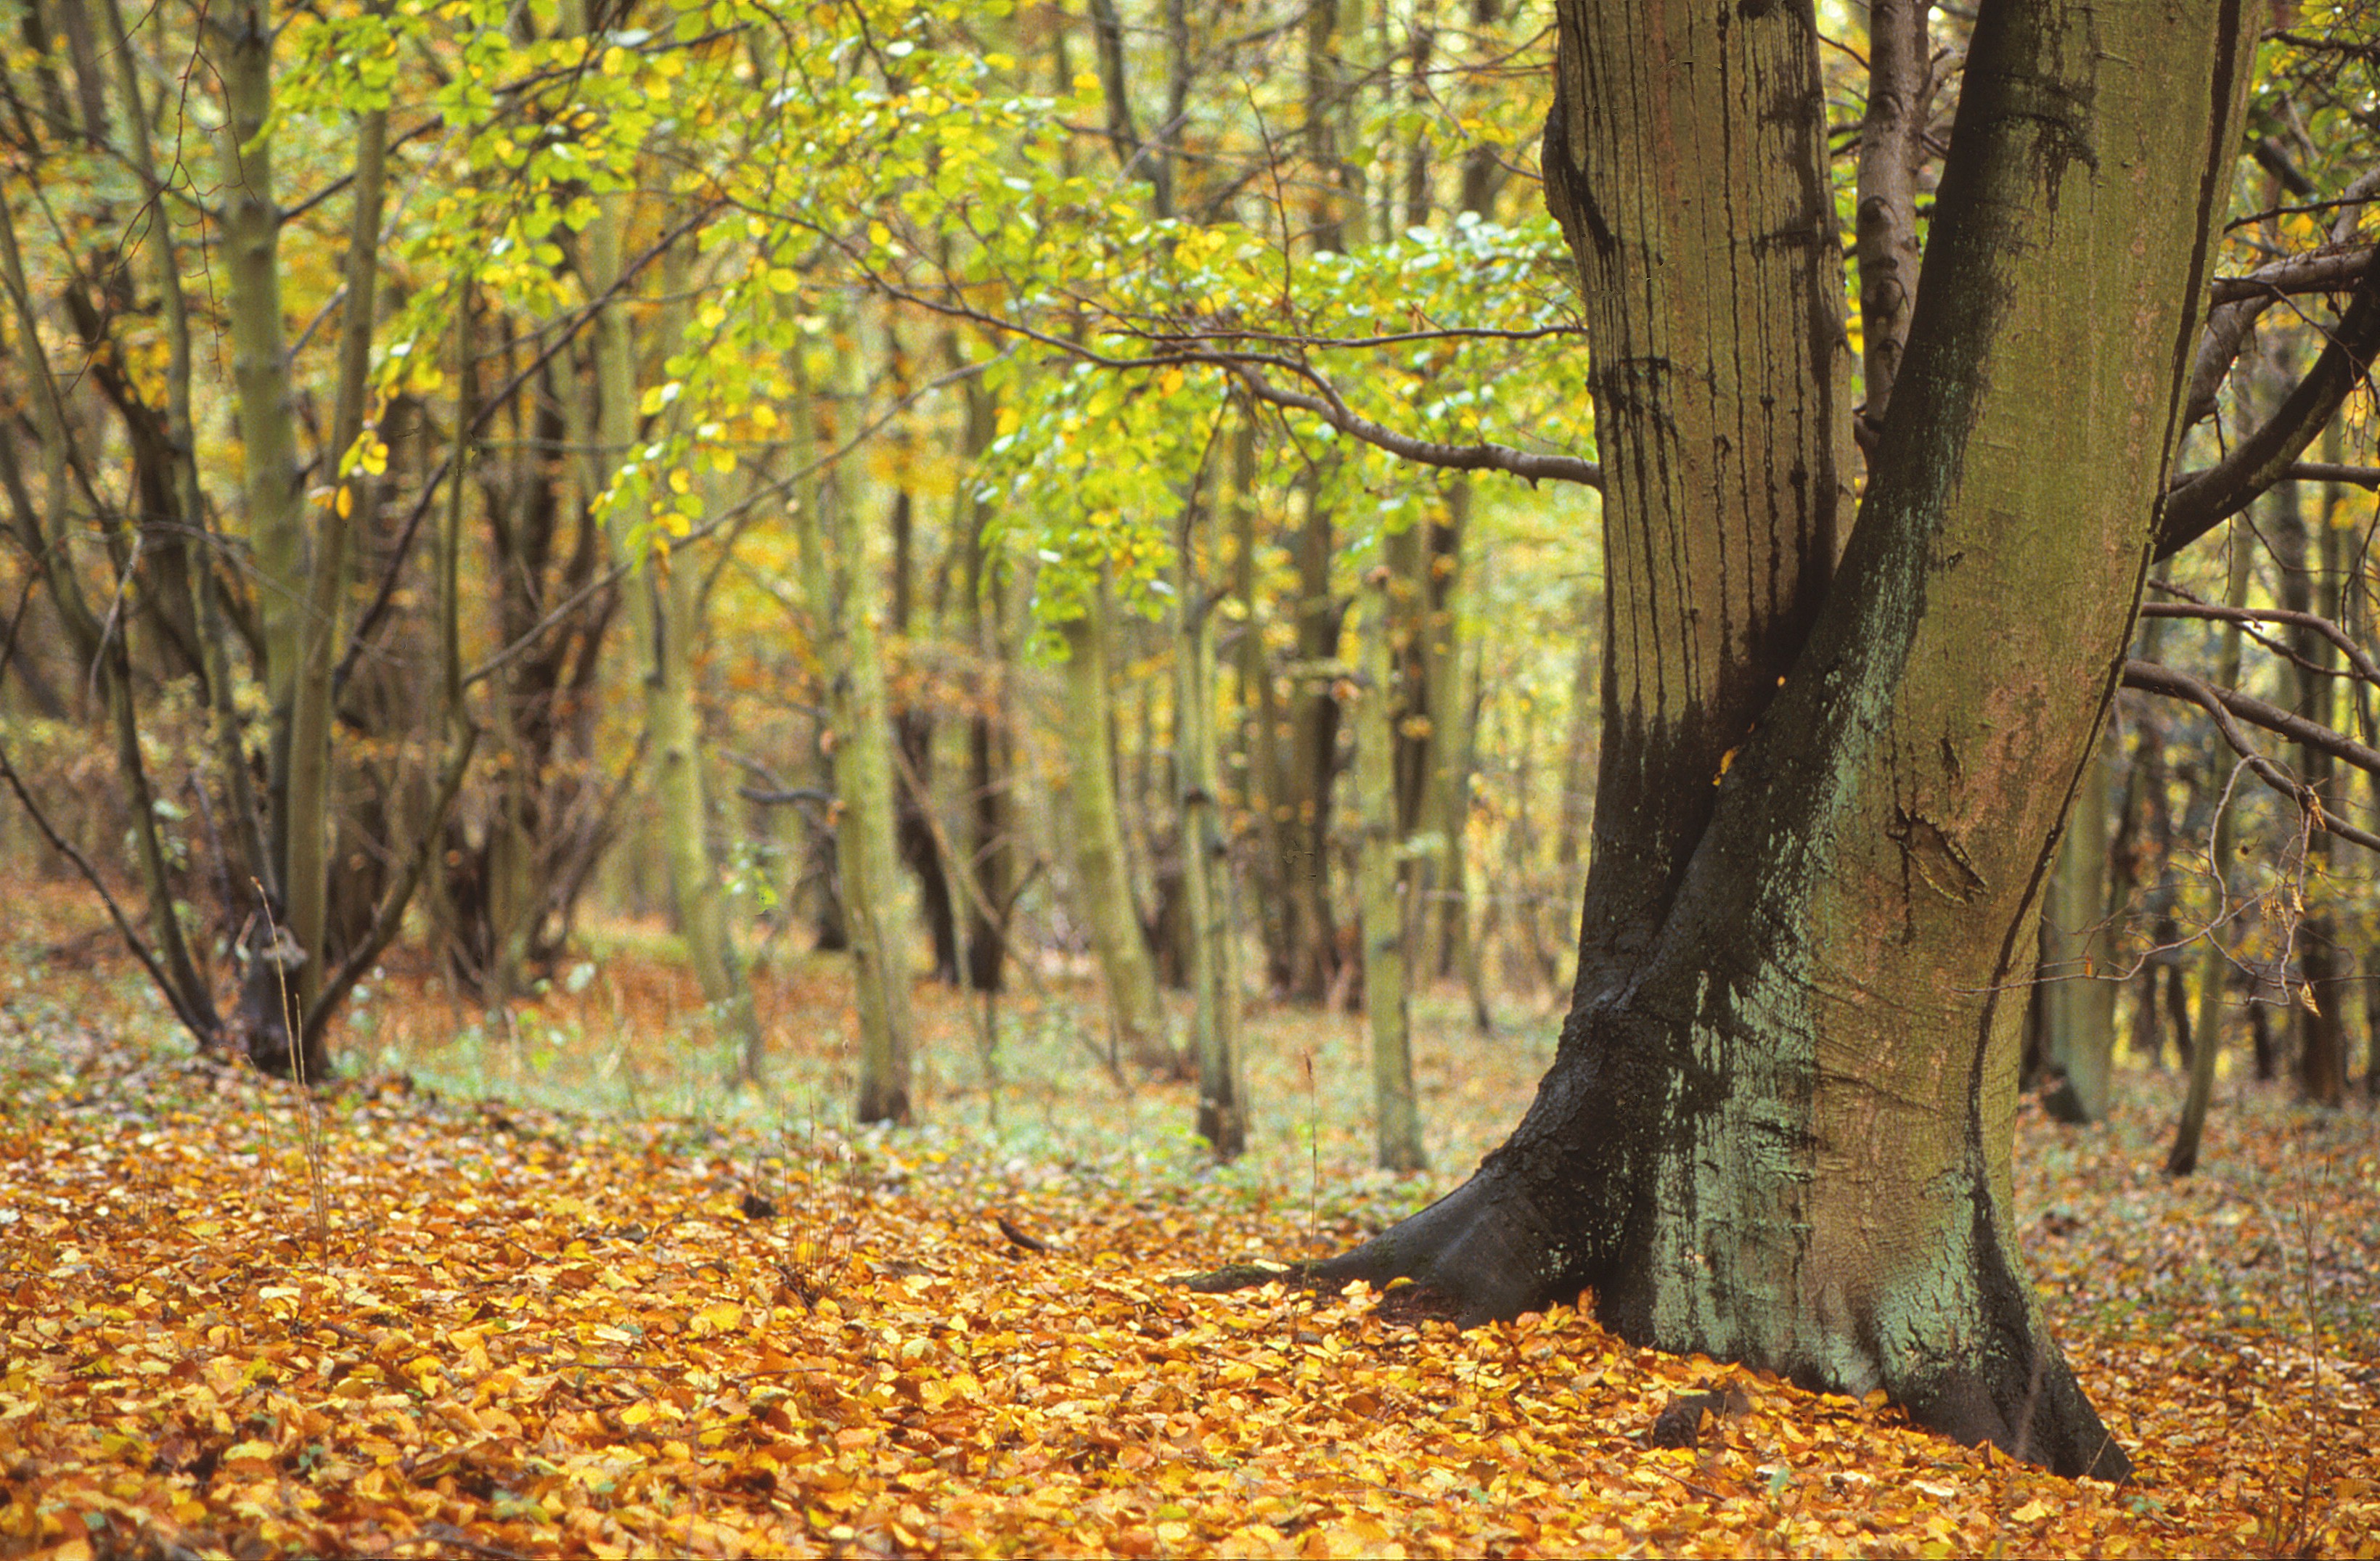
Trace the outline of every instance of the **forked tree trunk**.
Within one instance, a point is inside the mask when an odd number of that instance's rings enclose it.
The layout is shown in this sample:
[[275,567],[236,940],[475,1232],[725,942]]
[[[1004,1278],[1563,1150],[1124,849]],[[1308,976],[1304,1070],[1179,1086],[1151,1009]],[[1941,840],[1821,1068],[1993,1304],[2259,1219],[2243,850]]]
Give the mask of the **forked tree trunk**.
[[2240,4],[2092,9],[2054,0],[1985,6],[1976,28],[1912,328],[1857,526],[1830,584],[1850,412],[1815,25],[1809,5],[1561,0],[1558,100],[1547,129],[1547,188],[1578,260],[1593,348],[1609,587],[1601,780],[1576,989],[1555,1063],[1523,1122],[1464,1187],[1315,1274],[1318,1279],[1415,1277],[1478,1321],[1580,1298],[1631,1341],[1756,1363],[1814,1387],[1887,1392],[1923,1423],[2075,1473],[2128,1470],[2049,1337],[2020,1270],[2010,1215],[2016,1061],[2034,924],[2066,809],[2123,657],[2227,177],[2255,21]]

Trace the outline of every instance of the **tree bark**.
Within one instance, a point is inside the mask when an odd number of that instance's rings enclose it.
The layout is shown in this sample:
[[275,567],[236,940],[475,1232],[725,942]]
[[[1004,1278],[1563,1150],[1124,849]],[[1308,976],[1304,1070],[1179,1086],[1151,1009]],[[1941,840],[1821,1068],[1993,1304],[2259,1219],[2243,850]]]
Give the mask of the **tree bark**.
[[1427,1168],[1412,1079],[1408,985],[1409,921],[1407,887],[1402,877],[1404,840],[1395,772],[1395,667],[1397,660],[1395,574],[1385,563],[1373,569],[1366,594],[1368,599],[1362,630],[1366,684],[1356,704],[1357,790],[1363,829],[1358,873],[1359,924],[1363,941],[1365,1007],[1370,1034],[1377,1167],[1405,1174]]
[[[844,927],[853,957],[861,1047],[855,1116],[858,1121],[908,1123],[914,1111],[910,1097],[913,1030],[908,974],[893,916],[898,868],[889,701],[868,581],[863,534],[851,518],[849,500],[826,481],[802,483],[795,506],[795,526],[811,591],[808,599],[814,640],[828,694],[828,732],[836,801],[834,835]],[[798,438],[795,460],[808,461],[809,441]],[[806,407],[795,427],[806,435],[810,411]]]
[[2074,1123],[2099,1122],[2107,1114],[2114,1041],[2117,985],[2114,981],[2107,881],[2111,765],[2103,744],[2086,765],[2070,813],[2066,833],[2052,873],[2041,921],[2038,1017],[2044,1059],[2062,1074],[2062,1083],[2049,1095],[2048,1108],[2058,1119]]
[[1070,772],[1067,787],[1082,914],[1091,936],[1104,979],[1119,1054],[1138,1067],[1171,1074],[1180,1066],[1166,1035],[1156,974],[1132,894],[1110,750],[1108,667],[1099,591],[1092,589],[1080,614],[1059,626],[1069,651],[1065,671],[1067,699],[1065,733]]
[[[2299,1088],[2305,1100],[2333,1108],[2344,1104],[2346,1093],[2346,1035],[2335,921],[2319,897],[2297,925],[2294,940],[2302,988],[2291,1014],[2298,1042]],[[2319,532],[2309,535],[2304,488],[2289,486],[2275,495],[2278,514],[2272,533],[2283,609],[2338,620],[2338,590],[2333,522],[2338,490],[2327,486],[2321,501]],[[2299,661],[2290,668],[2294,713],[2325,728],[2332,724],[2334,646],[2304,623],[2291,628],[2289,646]],[[2303,780],[2332,803],[2333,759],[2327,752],[2310,744],[2299,744],[2296,768]],[[2306,875],[2314,881],[2329,877],[2333,841],[2327,831],[2315,829],[2306,842]],[[2325,458],[2341,454],[2333,442]]]
[[1415,1277],[1480,1321],[1579,1297],[1631,1341],[1753,1362],[1816,1387],[1887,1391],[1922,1423],[2074,1473],[2129,1471],[2051,1341],[2022,1275],[2010,1215],[2015,1067],[2035,918],[2066,810],[2122,662],[2228,175],[2255,21],[2240,5],[2094,11],[2051,0],[1987,6],[1977,25],[1912,331],[1856,529],[1829,584],[1850,418],[1815,19],[1809,6],[1563,0],[1546,184],[1579,265],[1593,347],[1611,601],[1602,774],[1574,998],[1555,1062],[1521,1125],[1465,1186],[1314,1275],[1317,1279]]
[[1194,1129],[1220,1162],[1237,1158],[1247,1146],[1247,1096],[1242,1056],[1237,934],[1228,850],[1220,822],[1220,769],[1215,725],[1215,607],[1220,596],[1207,589],[1195,550],[1196,524],[1205,506],[1195,498],[1185,507],[1177,547],[1176,732],[1177,768],[1190,985],[1193,991],[1193,1057],[1199,1091]]
[[1872,0],[1869,8],[1869,84],[1859,149],[1855,243],[1862,314],[1864,403],[1860,415],[1870,430],[1882,426],[1909,330],[1921,259],[1916,223],[1916,183],[1932,91],[1926,19],[1931,0]]
[[307,570],[289,720],[284,888],[289,932],[310,957],[298,972],[295,988],[301,1011],[312,1008],[331,959],[326,923],[331,817],[333,679],[351,519],[366,478],[356,445],[362,435],[374,319],[388,115],[384,108],[365,112],[358,127],[353,212],[345,272],[346,297],[339,345],[332,437],[327,452],[337,488],[316,522]]
[[[2209,856],[2216,893],[2199,962],[2199,1008],[2192,1035],[2189,1083],[2165,1169],[2172,1176],[2188,1176],[2196,1168],[2222,1045],[2224,992],[2232,959],[2217,939],[2229,899],[2224,879],[2232,861],[2235,837],[2232,788],[2226,777],[2241,771],[2218,760],[2209,766],[2216,811],[2210,837]],[[2243,625],[2237,620],[2223,625],[2216,673],[2220,686],[2236,686],[2240,668]],[[2234,539],[2227,599],[2234,608],[2244,606],[2251,575],[2245,538]]]
[[1340,705],[1330,681],[1318,670],[1336,663],[1344,611],[1331,591],[1332,526],[1318,478],[1310,473],[1304,483],[1306,511],[1298,536],[1298,592],[1295,618],[1298,665],[1290,698],[1281,857],[1290,909],[1290,993],[1303,1002],[1323,1003],[1339,980],[1341,962],[1330,889],[1331,806],[1336,772]]
[[1288,899],[1285,841],[1291,811],[1287,804],[1281,752],[1282,714],[1265,633],[1267,617],[1258,585],[1256,413],[1253,405],[1244,403],[1237,410],[1232,440],[1231,505],[1235,540],[1234,587],[1242,613],[1236,680],[1244,733],[1240,754],[1252,850],[1246,863],[1253,918],[1266,959],[1267,986],[1276,992],[1291,988],[1294,969],[1293,920]]

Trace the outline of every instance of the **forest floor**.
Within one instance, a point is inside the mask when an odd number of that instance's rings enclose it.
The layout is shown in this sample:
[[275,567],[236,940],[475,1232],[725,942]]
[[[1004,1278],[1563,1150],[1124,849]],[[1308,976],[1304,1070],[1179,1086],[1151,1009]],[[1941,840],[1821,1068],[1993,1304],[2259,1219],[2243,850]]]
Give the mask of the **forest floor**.
[[[1275,1010],[1253,1026],[1257,1150],[1229,1171],[1205,1167],[1188,1132],[1189,1086],[1120,1083],[1099,1062],[1087,986],[1052,977],[1003,1008],[989,1058],[980,1014],[924,987],[923,1128],[845,1133],[847,1006],[830,962],[783,960],[759,982],[773,1044],[765,1088],[729,1094],[689,990],[651,933],[614,928],[548,990],[492,1021],[395,960],[343,1037],[348,1076],[316,1097],[192,1057],[78,892],[10,882],[0,972],[0,1556],[818,1555],[2380,1555],[2380,1131],[2365,1106],[2325,1116],[2233,1074],[2220,1085],[2200,1175],[2175,1184],[2158,1170],[2179,1078],[2131,1069],[2111,1122],[2078,1131],[2023,1114],[2018,1153],[2022,1236],[2058,1337],[2140,1472],[2128,1487],[2067,1481],[1909,1429],[1889,1408],[1801,1391],[1736,1367],[1629,1349],[1568,1308],[1470,1332],[1402,1321],[1372,1293],[1194,1295],[1168,1281],[1255,1253],[1289,1258],[1340,1245],[1452,1183],[1515,1116],[1550,1051],[1550,1006],[1520,1002],[1482,1039],[1453,1002],[1425,1008],[1418,1055],[1436,1173],[1400,1182],[1370,1173],[1359,1035],[1352,1021]],[[1692,1448],[1651,1448],[1646,1434],[1674,1394],[1737,1388]]]

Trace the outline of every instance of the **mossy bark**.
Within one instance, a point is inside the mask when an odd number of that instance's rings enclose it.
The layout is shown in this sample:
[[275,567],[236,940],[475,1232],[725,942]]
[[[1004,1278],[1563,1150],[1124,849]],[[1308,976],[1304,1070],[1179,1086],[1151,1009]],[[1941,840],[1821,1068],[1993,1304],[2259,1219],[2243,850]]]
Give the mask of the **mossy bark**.
[[2065,814],[2125,653],[2227,180],[2257,18],[2240,4],[2094,10],[2052,0],[1986,7],[1977,27],[1912,329],[1856,528],[1835,565],[1847,429],[1840,256],[1828,184],[1815,22],[1809,6],[1563,0],[1547,188],[1578,261],[1592,338],[1610,596],[1600,788],[1574,997],[1555,1062],[1521,1125],[1464,1187],[1315,1274],[1318,1279],[1417,1277],[1477,1321],[1580,1298],[1632,1341],[1756,1363],[1815,1387],[1886,1391],[1923,1423],[2075,1473],[2129,1470],[2050,1339],[2022,1276],[2009,1215],[2017,1052],[2040,902]]

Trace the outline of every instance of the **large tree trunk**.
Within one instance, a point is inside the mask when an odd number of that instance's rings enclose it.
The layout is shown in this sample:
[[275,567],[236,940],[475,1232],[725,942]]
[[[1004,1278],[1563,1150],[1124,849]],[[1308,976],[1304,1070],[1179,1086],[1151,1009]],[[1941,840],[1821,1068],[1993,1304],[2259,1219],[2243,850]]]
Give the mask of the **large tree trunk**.
[[1753,1362],[1816,1387],[1886,1391],[1922,1422],[2077,1473],[2128,1470],[2047,1335],[2017,1265],[2010,1211],[2017,1052],[2034,924],[2064,815],[2124,654],[2229,160],[2254,21],[2237,5],[2090,10],[2048,0],[1986,6],[1977,26],[1912,323],[1858,525],[1829,586],[1849,424],[1840,272],[1811,7],[1564,0],[1547,185],[1578,261],[1593,345],[1610,589],[1601,781],[1575,993],[1556,1060],[1524,1121],[1467,1184],[1315,1277],[1420,1279],[1478,1321],[1580,1297],[1630,1340]]

